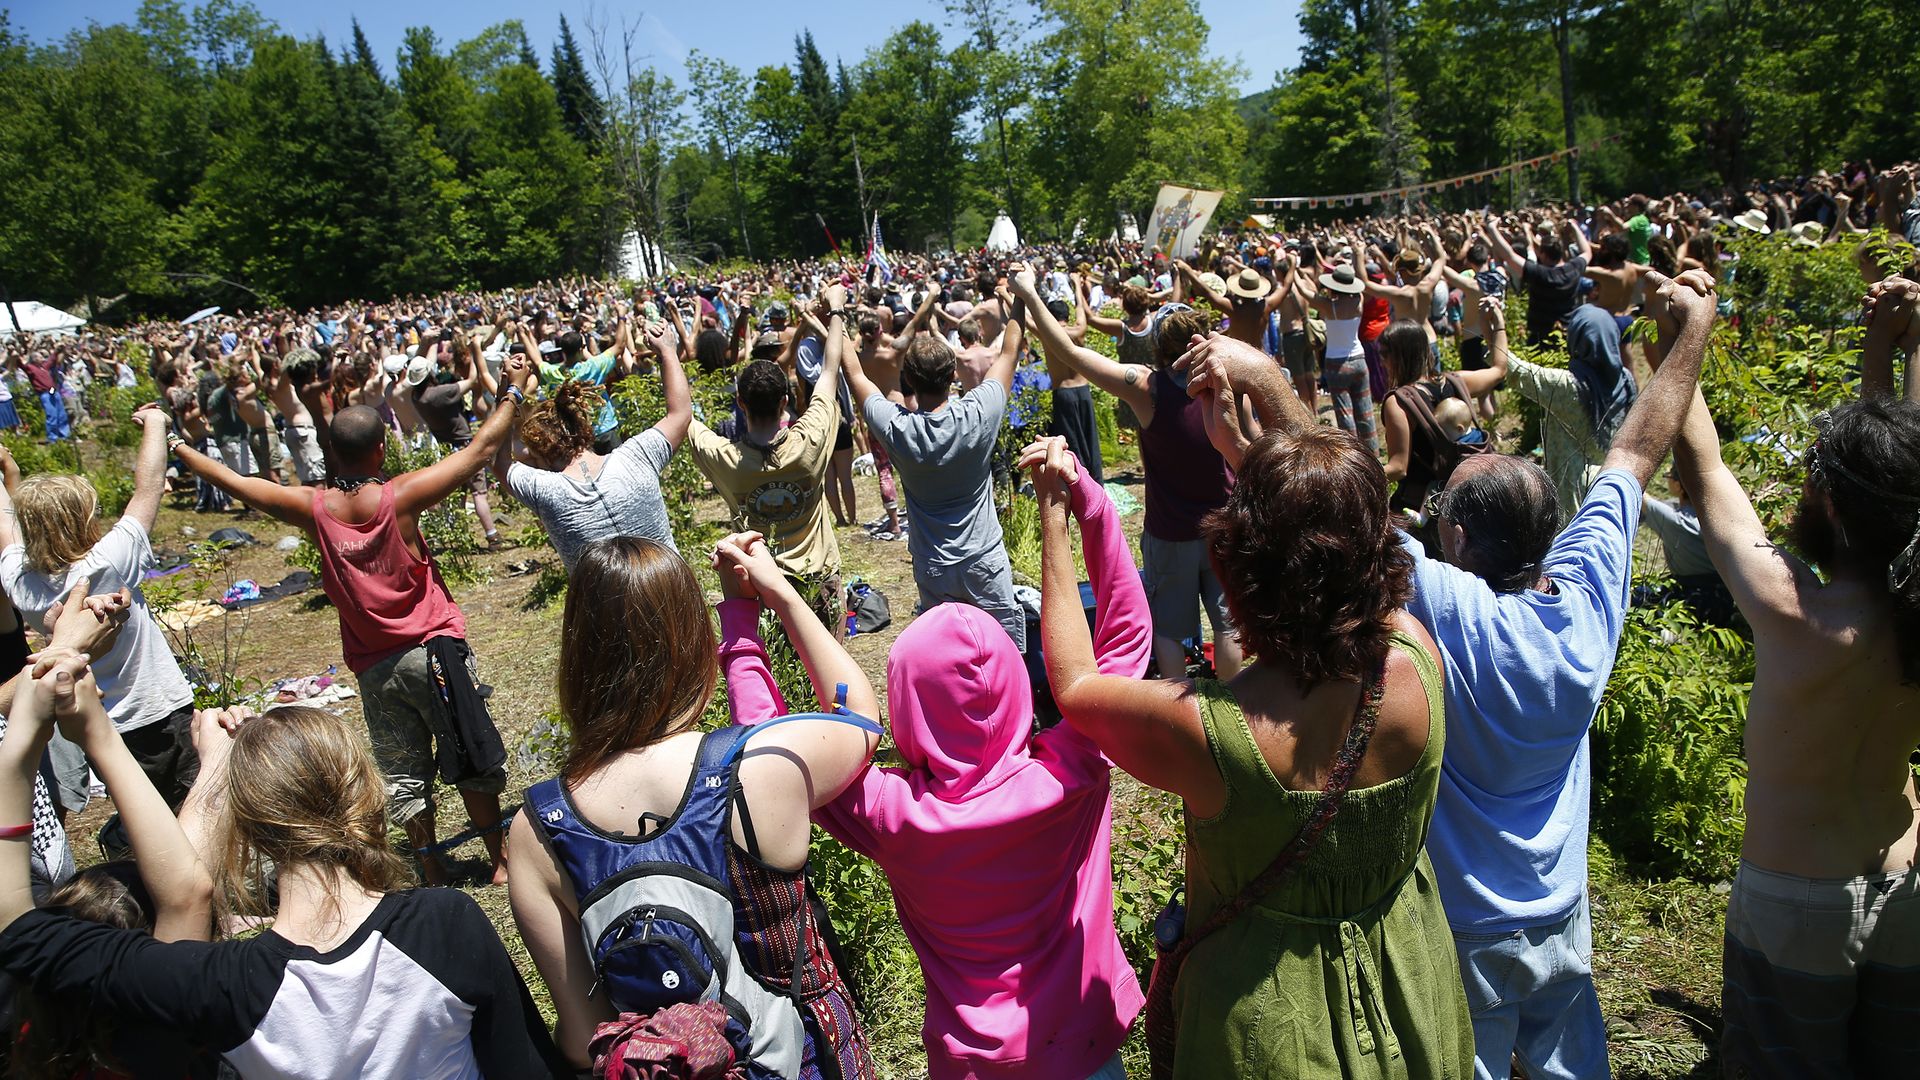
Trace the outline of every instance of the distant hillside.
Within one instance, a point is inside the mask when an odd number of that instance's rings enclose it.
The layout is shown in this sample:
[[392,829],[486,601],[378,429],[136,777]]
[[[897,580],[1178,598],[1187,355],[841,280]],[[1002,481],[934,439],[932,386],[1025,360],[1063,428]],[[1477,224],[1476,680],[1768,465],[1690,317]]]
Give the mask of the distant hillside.
[[1270,116],[1270,108],[1274,90],[1270,88],[1239,99],[1236,105],[1237,112],[1250,129],[1264,126]]

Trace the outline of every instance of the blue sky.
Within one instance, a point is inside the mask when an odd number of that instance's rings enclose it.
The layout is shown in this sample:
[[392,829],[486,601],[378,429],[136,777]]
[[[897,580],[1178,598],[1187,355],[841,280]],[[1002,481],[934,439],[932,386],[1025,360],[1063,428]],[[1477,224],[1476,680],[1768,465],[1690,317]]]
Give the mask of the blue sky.
[[[896,27],[917,18],[947,26],[941,0],[901,0],[886,4],[848,0],[815,0],[810,4],[772,0],[620,6],[574,0],[395,0],[385,2],[306,0],[254,0],[255,6],[289,32],[303,37],[321,34],[337,45],[349,40],[351,20],[356,14],[389,73],[404,28],[429,24],[445,43],[468,38],[487,26],[516,17],[523,21],[544,63],[561,14],[565,14],[580,37],[590,15],[618,28],[622,17],[640,24],[639,46],[651,54],[649,62],[684,86],[683,56],[689,47],[722,57],[749,72],[765,64],[791,62],[793,35],[806,26],[831,64],[837,55],[852,64]],[[1197,0],[1212,29],[1210,44],[1215,55],[1240,59],[1246,69],[1243,94],[1271,87],[1275,71],[1295,63],[1301,42],[1297,22],[1299,0],[1255,3]],[[92,21],[107,23],[131,20],[140,0],[13,0],[8,14],[17,31],[44,42]]]

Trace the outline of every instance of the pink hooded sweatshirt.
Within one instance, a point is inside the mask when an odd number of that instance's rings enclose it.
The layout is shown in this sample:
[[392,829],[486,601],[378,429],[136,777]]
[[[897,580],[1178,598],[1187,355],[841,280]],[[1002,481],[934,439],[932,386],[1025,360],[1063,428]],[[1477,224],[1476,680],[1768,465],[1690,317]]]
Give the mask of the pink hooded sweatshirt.
[[[924,612],[900,635],[888,659],[888,698],[893,737],[906,767],[870,767],[840,799],[815,813],[815,821],[848,846],[874,859],[890,878],[898,914],[923,967],[928,995],[923,1031],[931,1080],[1015,1077],[1079,1080],[1094,1073],[1120,1048],[1145,999],[1114,930],[1112,885],[1110,763],[1092,742],[1063,724],[1030,738],[1034,704],[1023,660],[1001,625],[976,607],[949,603]],[[1096,650],[1103,673],[1142,676],[1151,648],[1150,611],[1116,513],[1100,485],[1081,471],[1072,498],[1097,603]],[[721,658],[736,723],[758,723],[789,711],[772,681],[757,630],[758,603],[723,601]]]

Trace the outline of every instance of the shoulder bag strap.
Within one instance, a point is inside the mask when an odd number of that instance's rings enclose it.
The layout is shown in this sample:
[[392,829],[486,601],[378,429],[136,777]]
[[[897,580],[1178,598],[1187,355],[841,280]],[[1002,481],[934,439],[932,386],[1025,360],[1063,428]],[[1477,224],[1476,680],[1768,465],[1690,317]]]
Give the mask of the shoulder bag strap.
[[1355,718],[1339,751],[1327,782],[1308,817],[1295,836],[1270,865],[1198,927],[1188,931],[1173,951],[1174,960],[1182,960],[1199,942],[1239,917],[1243,912],[1287,880],[1317,844],[1336,815],[1374,731],[1384,694],[1386,658],[1383,654],[1372,679],[1364,685]]

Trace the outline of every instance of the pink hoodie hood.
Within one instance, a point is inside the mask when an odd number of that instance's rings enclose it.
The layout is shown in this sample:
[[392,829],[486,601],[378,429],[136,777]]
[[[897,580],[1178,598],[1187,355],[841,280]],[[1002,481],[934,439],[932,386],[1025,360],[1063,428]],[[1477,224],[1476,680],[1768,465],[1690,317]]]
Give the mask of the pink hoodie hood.
[[972,605],[945,603],[922,614],[898,637],[889,654],[887,676],[892,734],[901,757],[926,793],[944,802],[965,802],[993,791],[1030,759],[1027,748],[1032,725],[1033,703],[1026,667],[1011,638],[995,619]]

